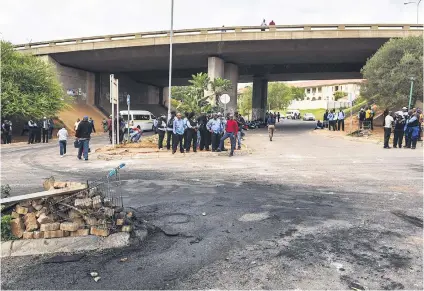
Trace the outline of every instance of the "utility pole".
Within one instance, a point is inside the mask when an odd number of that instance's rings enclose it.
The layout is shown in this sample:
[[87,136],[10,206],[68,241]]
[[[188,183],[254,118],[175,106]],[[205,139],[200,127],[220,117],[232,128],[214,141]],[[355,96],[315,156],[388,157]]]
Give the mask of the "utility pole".
[[414,79],[415,79],[414,77],[410,77],[411,83],[409,98],[408,108],[408,112],[411,108],[412,98],[413,89]]

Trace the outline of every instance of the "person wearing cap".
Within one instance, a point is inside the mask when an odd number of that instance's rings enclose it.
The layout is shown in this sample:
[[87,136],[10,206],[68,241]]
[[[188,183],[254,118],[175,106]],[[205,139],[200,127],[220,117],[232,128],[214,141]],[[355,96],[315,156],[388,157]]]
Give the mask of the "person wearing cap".
[[393,147],[394,148],[402,148],[403,137],[404,135],[405,120],[402,113],[398,111],[395,115],[394,128]]
[[48,117],[44,117],[42,121],[42,137],[43,143],[48,143],[49,135],[50,122],[49,121],[47,118]]
[[211,134],[212,146],[212,151],[214,152],[218,149],[222,131],[223,133],[223,126],[222,122],[220,118],[218,118],[218,114],[214,113],[216,114],[213,114],[213,118],[209,120],[207,124],[207,128]]
[[224,141],[228,138],[230,138],[231,143],[231,147],[230,156],[233,156],[236,144],[236,142],[235,138],[237,134],[238,130],[238,126],[237,121],[234,120],[234,115],[230,114],[232,115],[229,115],[229,120],[227,120],[226,124],[225,133],[220,140],[220,144],[218,149],[217,150],[219,153],[223,147],[224,143]]
[[194,112],[192,112],[188,114],[186,124],[187,129],[186,130],[186,141],[185,148],[186,152],[190,152],[191,145],[193,148],[193,152],[197,152],[197,135],[198,125],[196,120],[194,117]]
[[77,157],[81,160],[82,159],[82,155],[84,156],[84,160],[88,161],[89,143],[91,137],[92,127],[88,120],[88,116],[84,116],[83,120],[78,124],[78,127],[76,131],[75,137],[79,140],[80,144],[80,146],[78,149],[78,153]]
[[173,145],[172,141],[173,135],[173,125],[176,114],[176,112],[175,111],[171,111],[171,115],[168,121],[167,122],[167,150],[169,150],[171,149],[171,145]]
[[158,139],[158,148],[159,150],[163,150],[163,142],[167,128],[166,121],[166,117],[165,115],[161,115],[157,120],[157,124],[156,126],[159,138]]
[[363,125],[366,118],[366,114],[363,107],[362,109],[361,107],[359,114],[358,113],[359,125],[359,129],[363,129]]
[[211,138],[211,133],[207,130],[208,119],[207,115],[204,113],[202,113],[200,117],[197,120],[199,128],[200,139],[199,150],[202,151],[204,150],[209,151],[210,140]]
[[390,110],[388,114],[385,118],[384,133],[384,147],[385,149],[389,149],[392,147],[389,147],[389,141],[391,133],[392,125],[393,127],[394,120],[392,116],[392,112]]

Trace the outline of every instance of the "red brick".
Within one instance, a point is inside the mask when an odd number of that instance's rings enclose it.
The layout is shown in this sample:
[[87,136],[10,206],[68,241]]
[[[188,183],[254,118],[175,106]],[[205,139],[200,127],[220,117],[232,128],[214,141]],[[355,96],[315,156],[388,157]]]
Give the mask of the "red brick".
[[23,215],[28,213],[28,209],[27,207],[23,207],[19,205],[16,205],[15,211],[19,214],[22,214]]

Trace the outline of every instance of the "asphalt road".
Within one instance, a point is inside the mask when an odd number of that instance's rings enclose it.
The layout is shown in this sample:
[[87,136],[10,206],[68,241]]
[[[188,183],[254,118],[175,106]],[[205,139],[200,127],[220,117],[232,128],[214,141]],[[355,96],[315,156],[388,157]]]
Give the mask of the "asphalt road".
[[[422,258],[423,164],[422,149],[414,151],[405,149],[384,150],[381,145],[362,141],[354,142],[339,138],[331,138],[316,134],[313,130],[314,123],[298,121],[285,121],[278,125],[274,140],[270,143],[265,129],[247,132],[246,142],[253,151],[252,155],[228,157],[200,157],[177,154],[167,159],[126,160],[121,190],[126,206],[134,210],[140,223],[145,220],[149,227],[149,238],[142,243],[135,243],[129,248],[100,253],[87,253],[80,261],[57,264],[45,263],[46,257],[2,258],[2,288],[9,289],[283,289],[422,289]],[[120,162],[91,159],[87,162],[77,160],[72,154],[62,159],[57,157],[57,145],[38,145],[30,147],[2,148],[2,183],[11,183],[14,195],[41,187],[42,178],[53,175],[59,179],[95,179]],[[102,279],[95,283],[89,274],[92,270],[98,272]],[[92,149],[104,143],[105,138],[100,137],[93,141]],[[122,257],[127,257],[128,261],[120,262]]]

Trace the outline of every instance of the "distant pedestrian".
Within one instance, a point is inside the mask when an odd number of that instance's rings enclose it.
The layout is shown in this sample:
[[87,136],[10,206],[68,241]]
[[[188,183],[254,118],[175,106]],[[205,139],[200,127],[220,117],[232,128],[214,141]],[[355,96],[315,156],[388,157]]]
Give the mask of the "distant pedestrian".
[[405,129],[406,144],[405,148],[408,148],[415,149],[419,136],[419,125],[420,127],[419,120],[419,114],[415,113],[411,110],[410,109],[408,118],[406,121],[406,131]]
[[341,108],[338,114],[338,125],[337,127],[339,132],[342,128],[342,131],[344,131],[344,123],[345,115]]
[[325,128],[328,128],[329,125],[328,120],[328,116],[329,112],[330,111],[326,110],[323,116],[323,124]]
[[177,113],[176,117],[173,122],[173,147],[172,154],[175,154],[176,151],[179,144],[180,152],[184,154],[183,140],[185,131],[184,122],[181,117],[181,113]]
[[277,118],[278,122],[280,122],[280,118],[281,116],[279,111],[277,114]]
[[275,130],[275,125],[276,121],[274,115],[272,114],[270,114],[267,121],[269,137],[270,141],[272,141],[274,132]]
[[397,114],[394,122],[394,130],[393,147],[395,148],[400,147],[398,148],[402,148],[403,137],[404,135],[405,120],[403,117],[403,115]]
[[207,126],[206,126],[211,135],[212,152],[213,151],[214,152],[218,149],[222,131],[223,133],[223,124],[220,118],[218,118],[218,114],[214,113],[212,118],[208,121]]
[[28,124],[28,144],[33,144],[35,140],[35,131],[37,126],[35,122],[33,120],[29,120],[27,124]]
[[268,24],[271,26],[275,26],[275,23],[272,19],[271,22]]
[[171,145],[173,145],[172,141],[173,135],[173,124],[176,114],[176,112],[175,111],[171,111],[171,115],[168,120],[167,123],[167,133],[166,131],[167,137],[167,142],[166,147],[167,145],[167,150],[169,150],[171,149]]
[[89,122],[92,126],[92,130],[95,134],[96,132],[94,124],[94,121],[90,116],[89,121]]
[[264,18],[261,24],[261,27],[264,27],[260,29],[262,30],[260,31],[265,31],[265,27],[267,27],[266,21]]
[[78,152],[77,158],[81,160],[83,155],[85,160],[87,161],[88,159],[89,145],[89,140],[90,142],[92,128],[90,123],[88,121],[88,117],[84,116],[83,120],[79,122],[78,127],[76,131],[76,137],[79,141],[80,145]]
[[61,158],[62,157],[67,154],[66,153],[67,145],[68,133],[65,127],[63,127],[58,131],[57,136],[59,140],[60,154]]
[[49,121],[45,116],[42,121],[42,137],[43,143],[48,143],[49,137],[50,122]]
[[366,114],[363,107],[362,109],[361,107],[359,114],[358,113],[359,124],[359,128],[360,130],[363,129],[364,123],[366,118]]
[[8,120],[4,120],[4,121],[1,127],[2,132],[3,136],[3,143],[6,144],[10,144],[12,139],[12,122]]
[[158,146],[159,150],[163,150],[163,142],[166,132],[167,127],[166,122],[166,117],[165,115],[161,115],[157,120],[157,129],[159,138],[158,139]]
[[384,148],[389,149],[392,147],[389,147],[389,142],[392,128],[394,121],[393,116],[392,118],[392,113],[390,110],[388,114],[385,118],[384,131]]

